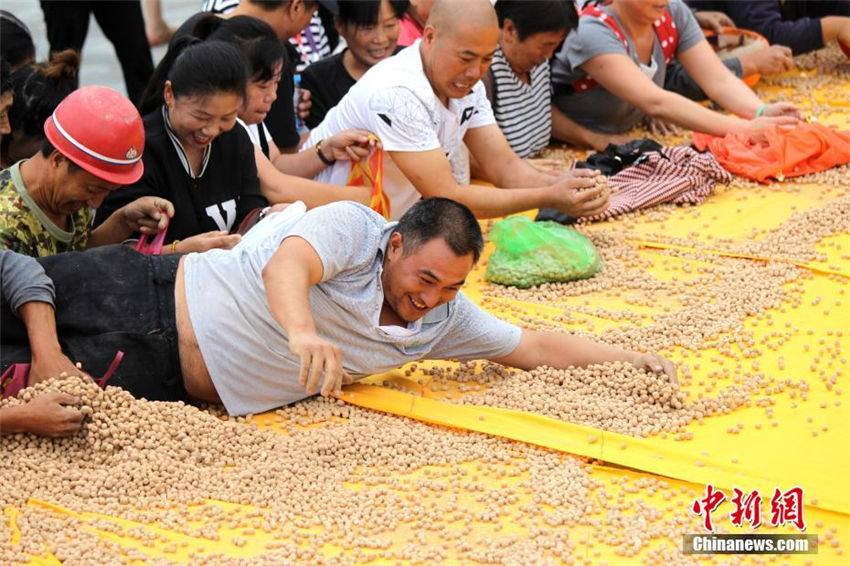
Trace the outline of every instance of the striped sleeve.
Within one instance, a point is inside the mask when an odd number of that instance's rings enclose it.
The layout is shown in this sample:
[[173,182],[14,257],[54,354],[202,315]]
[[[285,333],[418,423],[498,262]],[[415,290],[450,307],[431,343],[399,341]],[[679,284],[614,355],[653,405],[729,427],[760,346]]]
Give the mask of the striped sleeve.
[[497,122],[513,150],[522,158],[530,157],[536,155],[548,145],[551,134],[551,93],[549,67],[546,63],[539,65],[532,70],[529,84],[520,81],[503,57],[493,59],[493,74],[495,98],[494,111]]

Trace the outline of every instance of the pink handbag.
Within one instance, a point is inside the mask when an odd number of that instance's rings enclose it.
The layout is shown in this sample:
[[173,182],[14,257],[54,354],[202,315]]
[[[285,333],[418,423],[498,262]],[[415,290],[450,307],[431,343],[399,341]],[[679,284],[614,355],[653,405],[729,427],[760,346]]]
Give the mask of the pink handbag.
[[[0,378],[0,392],[2,392],[2,398],[15,397],[27,384],[31,364],[21,363],[10,365]],[[142,235],[135,248],[139,252],[150,255],[160,255],[168,226],[167,221],[165,228],[154,237],[149,244],[147,235]],[[93,380],[103,389],[124,356],[124,352],[119,350],[108,369],[102,378]]]
[[148,244],[148,235],[141,235],[135,249],[143,254],[154,255],[160,255],[163,247],[163,243],[167,232],[168,224],[170,219],[166,218],[166,225],[152,240],[150,244]]
[[[2,398],[12,397],[16,397],[19,392],[27,386],[28,376],[30,370],[31,364],[23,363],[10,365],[0,378],[0,391],[2,391]],[[109,367],[107,371],[102,378],[93,380],[103,389],[124,357],[124,352],[119,350]]]

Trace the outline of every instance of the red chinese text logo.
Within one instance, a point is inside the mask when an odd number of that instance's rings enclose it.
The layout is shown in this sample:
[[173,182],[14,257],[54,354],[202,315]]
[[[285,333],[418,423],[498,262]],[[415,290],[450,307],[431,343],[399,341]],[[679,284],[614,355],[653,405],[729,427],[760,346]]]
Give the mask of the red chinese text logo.
[[[783,492],[777,487],[770,501],[770,525],[775,527],[793,523],[801,532],[806,529],[804,517],[804,493],[802,488],[795,487]],[[733,489],[734,495],[730,500],[735,509],[729,515],[733,525],[740,527],[746,522],[753,528],[757,528],[761,523],[761,510],[762,498],[757,489],[746,493],[737,487]],[[727,497],[723,491],[715,489],[712,484],[707,484],[705,496],[695,500],[691,508],[694,513],[703,517],[705,529],[710,532],[714,531],[712,520],[712,514]]]

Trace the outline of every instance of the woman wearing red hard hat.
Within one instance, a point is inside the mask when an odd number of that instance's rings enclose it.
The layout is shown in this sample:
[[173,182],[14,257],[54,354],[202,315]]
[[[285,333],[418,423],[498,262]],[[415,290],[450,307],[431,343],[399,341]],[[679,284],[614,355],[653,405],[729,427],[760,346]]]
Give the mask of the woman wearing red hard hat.
[[99,207],[108,194],[138,180],[143,172],[144,131],[140,115],[125,96],[107,87],[89,86],[73,92],[62,101],[43,127],[47,139],[37,154],[0,172],[0,247],[35,257],[121,242],[135,233],[151,234],[161,231],[175,211],[170,201],[155,197],[140,198],[117,210],[95,230],[91,230],[93,210]]

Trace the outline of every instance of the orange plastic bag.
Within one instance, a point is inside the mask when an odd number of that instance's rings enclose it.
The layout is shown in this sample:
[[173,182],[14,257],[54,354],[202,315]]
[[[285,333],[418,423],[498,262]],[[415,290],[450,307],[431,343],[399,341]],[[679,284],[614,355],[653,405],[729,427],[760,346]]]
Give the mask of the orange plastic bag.
[[816,123],[803,123],[788,131],[773,128],[767,131],[763,142],[753,143],[747,134],[739,133],[718,137],[696,132],[692,135],[695,147],[702,151],[709,149],[724,168],[735,174],[765,183],[772,179],[782,179],[821,171],[850,162],[850,132],[840,132]]
[[[347,182],[347,186],[367,186],[371,188],[370,207],[389,221],[391,212],[390,202],[383,190],[382,180],[383,174],[383,150],[377,147],[367,159],[353,164]],[[376,136],[370,134],[369,139],[379,140]]]

